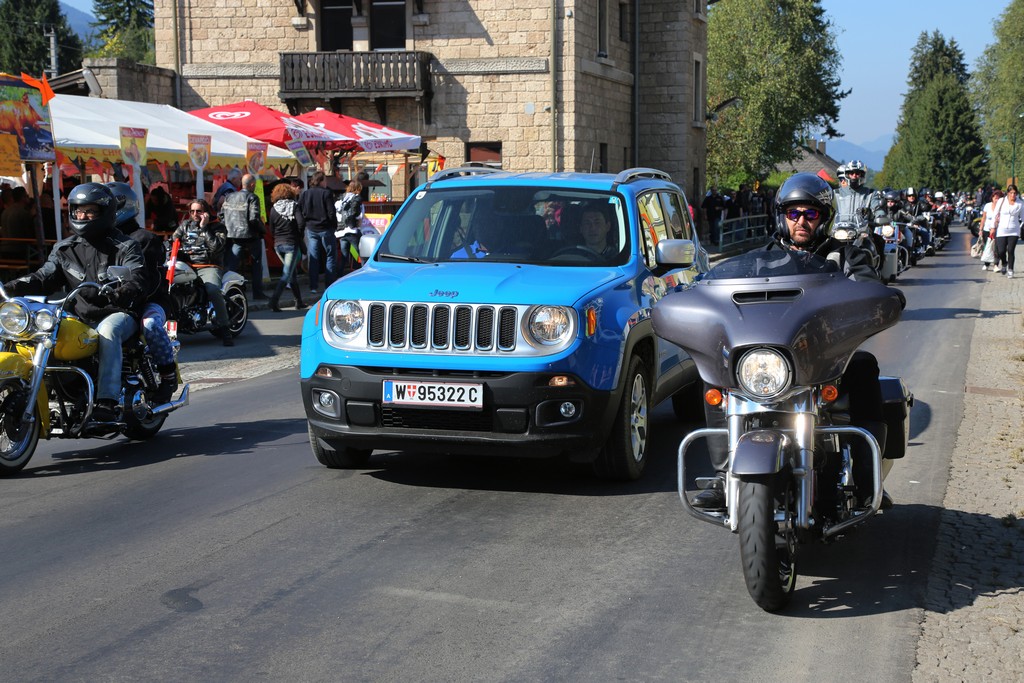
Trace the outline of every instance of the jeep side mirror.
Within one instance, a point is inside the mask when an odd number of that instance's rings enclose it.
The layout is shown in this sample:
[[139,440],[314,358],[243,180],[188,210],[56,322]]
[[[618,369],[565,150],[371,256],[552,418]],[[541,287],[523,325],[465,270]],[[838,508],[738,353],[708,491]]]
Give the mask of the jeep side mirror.
[[692,240],[678,239],[667,239],[657,242],[655,254],[655,258],[658,268],[659,274],[674,269],[683,269],[692,267],[696,259],[696,245]]

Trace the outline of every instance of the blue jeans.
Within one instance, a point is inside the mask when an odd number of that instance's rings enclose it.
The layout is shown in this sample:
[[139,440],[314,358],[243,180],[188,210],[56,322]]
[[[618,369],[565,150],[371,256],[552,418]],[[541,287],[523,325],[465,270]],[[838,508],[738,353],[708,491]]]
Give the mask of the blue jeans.
[[272,300],[277,301],[283,292],[286,286],[290,288],[297,301],[300,299],[299,293],[298,276],[298,265],[301,259],[301,252],[296,246],[290,245],[275,246],[275,251],[282,262],[282,271],[280,279],[276,285]]
[[122,345],[139,329],[136,322],[129,314],[118,312],[105,317],[96,328],[99,335],[99,367],[96,388],[96,399],[118,400],[121,388],[122,354]]
[[222,275],[219,268],[215,267],[196,268],[199,277],[203,282],[209,299],[213,306],[216,317],[214,329],[227,330],[230,320],[222,290]]
[[251,269],[250,278],[253,296],[257,298],[264,298],[263,285],[263,270],[262,266],[264,241],[260,238],[240,239],[228,238],[228,248],[225,253],[225,270],[239,272],[238,267],[243,251],[248,251],[251,258]]
[[322,231],[312,231],[307,229],[305,233],[308,246],[310,288],[315,291],[318,289],[319,276],[322,263],[326,261],[324,270],[325,288],[334,281],[337,270],[337,241],[334,235],[330,230]]

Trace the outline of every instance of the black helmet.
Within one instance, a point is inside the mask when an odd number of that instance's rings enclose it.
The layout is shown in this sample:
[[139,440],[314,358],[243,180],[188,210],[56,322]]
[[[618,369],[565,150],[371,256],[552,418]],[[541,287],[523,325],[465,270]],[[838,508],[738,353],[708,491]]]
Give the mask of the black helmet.
[[115,218],[115,226],[120,229],[124,224],[138,216],[140,204],[137,195],[134,190],[129,184],[122,182],[111,182],[105,184],[115,197],[117,208]]
[[[115,227],[115,217],[117,209],[117,201],[111,191],[101,183],[86,183],[77,186],[69,193],[68,200],[71,228],[78,235],[88,239],[101,236],[108,233]],[[76,207],[90,204],[98,205],[100,214],[93,218],[76,219],[74,213]]]
[[795,174],[789,177],[778,190],[775,201],[776,225],[777,232],[782,239],[788,242],[790,238],[789,229],[783,214],[787,207],[796,204],[801,204],[817,208],[823,213],[822,218],[815,232],[815,243],[819,242],[821,237],[828,234],[834,214],[834,191],[827,182],[815,174],[805,172]]
[[900,202],[901,200],[900,192],[896,190],[892,189],[885,191],[883,196],[885,201]]

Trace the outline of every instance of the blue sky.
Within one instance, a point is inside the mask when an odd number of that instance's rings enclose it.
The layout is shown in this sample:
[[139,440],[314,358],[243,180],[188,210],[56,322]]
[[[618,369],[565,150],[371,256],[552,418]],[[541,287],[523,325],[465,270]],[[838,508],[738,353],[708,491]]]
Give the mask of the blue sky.
[[[838,128],[846,141],[856,144],[869,143],[894,133],[904,93],[912,48],[922,31],[930,32],[937,30],[948,39],[955,39],[963,51],[969,69],[973,69],[975,62],[992,41],[992,25],[1007,4],[1002,0],[823,0],[823,6],[832,19],[836,29],[838,46],[843,57],[842,87],[853,91],[842,103]],[[91,13],[93,0],[61,0],[73,7]]]

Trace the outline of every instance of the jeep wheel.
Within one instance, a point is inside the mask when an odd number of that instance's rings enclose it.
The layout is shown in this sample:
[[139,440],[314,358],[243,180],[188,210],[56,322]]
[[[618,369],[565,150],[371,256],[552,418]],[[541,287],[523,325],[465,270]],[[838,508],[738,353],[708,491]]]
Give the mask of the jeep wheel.
[[648,372],[641,358],[633,355],[628,365],[625,389],[615,416],[613,426],[607,442],[598,455],[593,464],[595,474],[602,478],[626,481],[638,479],[642,474],[647,462],[649,406],[650,398],[647,385]]
[[308,434],[311,448],[318,462],[326,467],[334,469],[351,469],[365,467],[373,451],[369,449],[358,449],[347,447],[335,449],[325,445],[314,433],[311,427],[307,424]]

